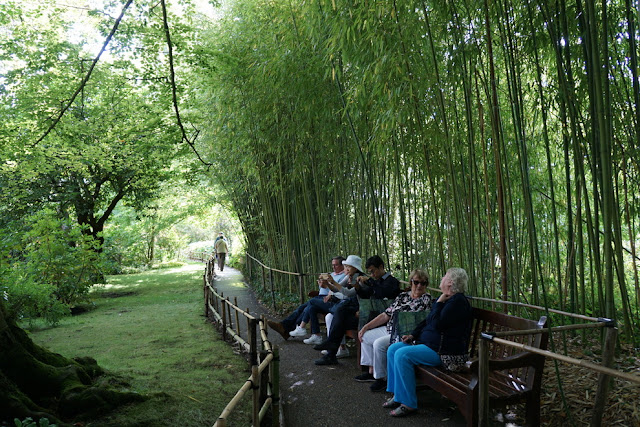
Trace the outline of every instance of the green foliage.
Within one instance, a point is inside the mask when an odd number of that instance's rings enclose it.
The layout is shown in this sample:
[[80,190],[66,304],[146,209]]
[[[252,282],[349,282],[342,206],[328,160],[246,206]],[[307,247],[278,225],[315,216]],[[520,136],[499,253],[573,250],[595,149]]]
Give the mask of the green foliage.
[[14,420],[15,427],[57,427],[57,424],[50,424],[48,418],[40,418],[36,423],[30,416],[21,421],[16,417]]
[[[452,265],[463,265],[470,273],[470,292],[482,296],[499,296],[596,315],[615,316],[615,304],[630,336],[639,321],[638,260],[624,253],[638,253],[638,167],[636,146],[640,133],[636,30],[630,27],[638,11],[623,2],[605,2],[601,8],[590,2],[545,3],[460,1],[390,2],[326,0],[292,3],[263,0],[230,2],[221,19],[202,32],[191,61],[194,84],[190,93],[214,163],[211,182],[222,183],[247,235],[246,249],[271,266],[292,271],[322,271],[331,255],[353,253],[366,257],[379,252],[401,277],[415,267],[425,268],[436,278]],[[276,282],[277,291],[286,293],[287,282]]]
[[12,266],[14,267],[9,271],[4,271],[1,288],[6,292],[7,306],[10,314],[19,318],[28,318],[30,321],[41,316],[48,324],[57,324],[62,317],[69,314],[69,307],[56,298],[56,289],[55,285],[44,283],[35,283],[31,277],[25,277],[24,272],[20,271],[21,264]]
[[[140,426],[174,426],[193,427],[213,424],[223,409],[250,375],[246,359],[234,352],[233,347],[222,339],[220,333],[201,317],[203,263],[190,263],[177,268],[149,270],[139,274],[108,276],[105,285],[92,291],[96,308],[80,316],[67,317],[55,328],[33,328],[30,335],[35,342],[68,357],[80,357],[90,355],[100,361],[101,367],[127,378],[131,390],[151,397],[144,402],[125,406],[99,417],[91,417],[89,424],[103,427]],[[250,424],[251,399],[244,398],[234,412],[239,411],[228,424],[242,426]]]
[[84,299],[95,280],[101,278],[101,258],[98,250],[100,245],[93,238],[82,233],[80,227],[73,227],[58,219],[53,211],[45,210],[34,215],[30,219],[33,223],[32,227],[24,236],[24,250],[25,268],[26,274],[41,283],[46,283],[54,285],[56,289],[55,294],[58,300],[66,304],[72,304]]
[[7,304],[11,313],[19,317],[43,317],[47,322],[56,324],[64,314],[69,314],[69,307],[86,300],[90,287],[102,278],[101,256],[98,243],[76,226],[72,226],[66,221],[61,221],[53,211],[46,209],[28,218],[28,226],[23,230],[20,244],[4,254],[3,273],[0,279],[0,285],[6,293]]

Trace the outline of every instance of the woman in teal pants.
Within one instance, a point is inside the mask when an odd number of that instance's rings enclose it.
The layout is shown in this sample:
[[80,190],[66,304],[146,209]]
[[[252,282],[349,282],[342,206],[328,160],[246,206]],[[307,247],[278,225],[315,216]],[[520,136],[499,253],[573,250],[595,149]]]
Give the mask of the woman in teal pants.
[[384,403],[383,407],[393,409],[389,415],[396,417],[405,416],[417,412],[416,382],[414,369],[416,365],[438,366],[442,363],[440,355],[456,355],[463,359],[467,353],[472,319],[472,309],[464,293],[468,279],[466,271],[461,268],[451,268],[441,280],[440,289],[443,293],[432,307],[431,311],[426,319],[418,325],[410,335],[403,336],[401,341],[390,346],[387,352],[387,362],[388,376],[387,391],[393,393],[392,397]]

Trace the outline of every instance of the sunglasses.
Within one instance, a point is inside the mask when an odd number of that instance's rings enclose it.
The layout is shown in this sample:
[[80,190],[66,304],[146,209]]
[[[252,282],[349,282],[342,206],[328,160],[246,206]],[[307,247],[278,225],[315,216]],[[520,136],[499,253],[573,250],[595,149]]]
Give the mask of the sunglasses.
[[411,283],[413,284],[426,286],[427,283],[424,281],[422,281],[411,279]]

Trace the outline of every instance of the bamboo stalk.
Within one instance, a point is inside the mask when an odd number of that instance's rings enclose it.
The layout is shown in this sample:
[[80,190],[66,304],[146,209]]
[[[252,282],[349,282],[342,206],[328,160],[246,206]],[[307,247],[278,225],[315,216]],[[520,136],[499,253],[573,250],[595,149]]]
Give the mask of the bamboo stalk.
[[[610,380],[610,378],[608,374],[601,372],[598,377],[598,386],[595,399],[591,422],[591,427],[600,427],[602,424],[602,416],[604,411]],[[603,350],[602,365],[610,369],[613,364],[615,353],[615,349],[617,338],[617,328],[611,327],[606,329],[605,341]],[[640,384],[640,379],[638,381]]]

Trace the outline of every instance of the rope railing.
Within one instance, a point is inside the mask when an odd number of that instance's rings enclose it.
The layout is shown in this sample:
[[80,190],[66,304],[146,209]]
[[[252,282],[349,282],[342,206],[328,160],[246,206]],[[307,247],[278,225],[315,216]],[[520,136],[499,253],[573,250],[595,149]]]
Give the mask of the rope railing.
[[[216,427],[225,427],[230,415],[246,394],[251,391],[252,397],[252,426],[259,426],[270,411],[272,415],[272,425],[279,426],[279,352],[267,339],[267,323],[265,318],[259,319],[247,311],[240,308],[235,297],[233,302],[222,294],[217,292],[212,283],[216,277],[214,264],[209,258],[203,277],[205,317],[211,318],[221,326],[223,339],[230,339],[234,341],[248,354],[251,367],[251,375],[225,407],[214,425]],[[240,317],[246,319],[247,325],[247,338],[241,337]],[[262,350],[258,350],[257,336],[261,336]]]

